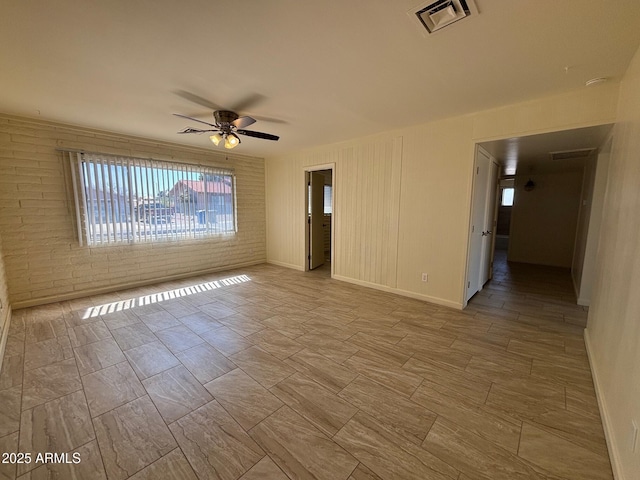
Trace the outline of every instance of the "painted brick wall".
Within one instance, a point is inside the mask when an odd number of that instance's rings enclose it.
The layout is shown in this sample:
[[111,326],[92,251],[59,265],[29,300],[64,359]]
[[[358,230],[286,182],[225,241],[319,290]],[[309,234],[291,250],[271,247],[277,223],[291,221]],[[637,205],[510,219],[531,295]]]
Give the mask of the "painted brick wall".
[[[10,116],[0,115],[0,235],[3,241],[4,259],[10,301],[14,308],[32,305],[184,275],[266,261],[264,159],[235,155],[225,155],[217,150],[194,148],[76,127]],[[164,160],[191,161],[232,168],[236,172],[238,233],[234,236],[184,241],[91,248],[79,246],[75,224],[75,212],[66,157],[55,149],[64,148]]]
[[10,313],[10,307],[8,295],[7,283],[4,265],[2,245],[2,238],[0,235],[0,364],[1,366],[4,349],[4,342],[8,327],[8,321]]

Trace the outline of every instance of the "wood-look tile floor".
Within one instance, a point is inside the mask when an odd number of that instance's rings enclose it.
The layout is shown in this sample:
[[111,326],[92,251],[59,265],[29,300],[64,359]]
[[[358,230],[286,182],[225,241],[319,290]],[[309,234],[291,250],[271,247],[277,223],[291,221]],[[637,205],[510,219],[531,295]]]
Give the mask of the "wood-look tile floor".
[[0,464],[0,479],[76,478],[81,479],[317,479],[338,480],[613,479],[582,335],[588,312],[575,304],[568,271],[498,262],[494,278],[462,312],[329,279],[328,271],[307,273],[266,265],[14,312],[0,382],[0,452],[58,453],[79,453],[80,464]]

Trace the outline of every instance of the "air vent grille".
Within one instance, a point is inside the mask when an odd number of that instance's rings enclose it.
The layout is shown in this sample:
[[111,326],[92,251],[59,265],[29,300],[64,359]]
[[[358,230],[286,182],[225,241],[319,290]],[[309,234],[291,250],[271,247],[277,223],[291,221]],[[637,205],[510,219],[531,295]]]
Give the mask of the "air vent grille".
[[429,33],[433,33],[451,24],[472,14],[466,0],[438,0],[425,6],[416,12],[415,14],[419,20]]
[[551,160],[557,161],[561,160],[565,160],[588,157],[595,149],[593,148],[588,148],[584,149],[581,149],[565,151],[550,152],[550,156]]

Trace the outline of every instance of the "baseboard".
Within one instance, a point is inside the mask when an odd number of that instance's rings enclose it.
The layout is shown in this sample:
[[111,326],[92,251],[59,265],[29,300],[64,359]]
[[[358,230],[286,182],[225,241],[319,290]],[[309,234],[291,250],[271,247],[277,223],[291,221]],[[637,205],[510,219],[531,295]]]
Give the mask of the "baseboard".
[[574,271],[572,267],[571,272],[571,278],[575,296],[577,298],[579,298],[580,294],[579,288],[577,284],[576,280],[574,277]]
[[602,392],[597,368],[593,358],[589,330],[585,328],[584,333],[584,338],[595,390],[602,422],[611,465],[615,480],[626,480],[622,471],[620,459],[617,453],[619,451],[617,446],[616,441],[611,429],[611,421],[605,398]]
[[577,302],[578,305],[583,306],[589,307],[590,305],[590,298],[584,298],[578,297]]
[[4,320],[4,327],[2,332],[2,336],[0,339],[0,373],[2,372],[2,368],[4,357],[6,344],[7,342],[10,325],[12,314],[12,310],[11,306],[7,306],[6,311],[6,316]]
[[305,271],[304,267],[302,266],[287,263],[274,260],[267,260],[267,262],[266,263],[274,265],[292,269],[300,271]]
[[333,275],[334,279],[361,286],[399,295],[424,301],[427,302],[460,310],[464,309],[462,303],[453,302],[443,299],[404,290],[396,288],[351,278],[338,275]]
[[181,279],[242,268],[265,263],[265,260],[254,261],[241,263],[206,269],[179,274],[160,277],[137,282],[125,283],[92,289],[88,289],[65,294],[45,297],[15,302],[13,304],[14,310],[74,299],[114,292],[127,289],[140,287],[168,281],[180,280]]

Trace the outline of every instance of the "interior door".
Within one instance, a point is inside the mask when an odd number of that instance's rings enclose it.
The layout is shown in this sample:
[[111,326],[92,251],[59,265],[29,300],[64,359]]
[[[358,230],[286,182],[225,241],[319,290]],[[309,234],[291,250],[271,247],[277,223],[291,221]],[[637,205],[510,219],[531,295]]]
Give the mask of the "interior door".
[[496,220],[497,211],[496,206],[498,175],[498,165],[494,162],[490,160],[487,184],[487,189],[485,213],[485,217],[482,234],[482,261],[480,271],[480,288],[492,277],[493,257],[495,240]]
[[324,175],[317,172],[310,172],[310,179],[309,183],[310,193],[309,198],[310,204],[309,227],[309,269],[312,270],[324,264],[324,230],[323,226],[324,218]]
[[483,246],[486,245],[483,235],[485,224],[487,206],[488,188],[491,160],[485,152],[478,148],[475,161],[475,175],[473,185],[470,237],[468,267],[467,288],[465,300],[469,300],[474,294],[482,288],[483,283],[481,283],[482,277],[481,273],[483,266],[484,251]]

